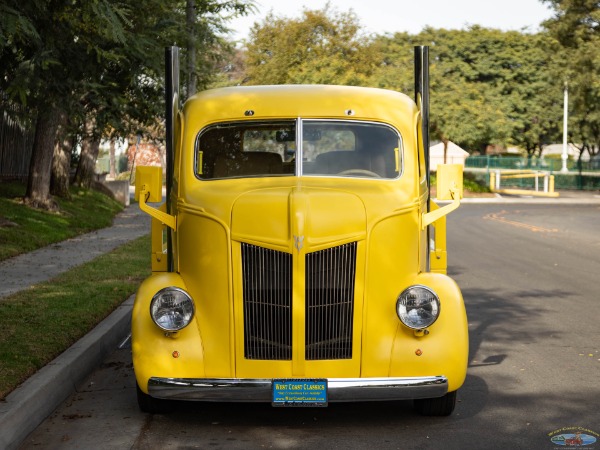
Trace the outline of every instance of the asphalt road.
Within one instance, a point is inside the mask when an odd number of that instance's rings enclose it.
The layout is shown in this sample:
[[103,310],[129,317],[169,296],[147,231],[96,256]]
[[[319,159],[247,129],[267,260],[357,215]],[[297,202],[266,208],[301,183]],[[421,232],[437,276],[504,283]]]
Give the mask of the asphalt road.
[[152,416],[140,413],[137,408],[129,348],[127,344],[113,353],[93,375],[23,443],[22,449],[191,449],[195,448],[226,449],[296,449],[301,448],[354,449],[548,449],[565,448],[552,443],[550,437],[577,431],[596,437],[598,442],[583,448],[600,450],[600,269],[600,206],[504,205],[465,204],[448,218],[449,271],[462,288],[467,306],[470,330],[470,367],[454,414],[447,418],[426,418],[414,414],[410,402],[382,403],[334,404],[325,409],[274,409],[267,405],[243,404],[180,404],[176,413]]

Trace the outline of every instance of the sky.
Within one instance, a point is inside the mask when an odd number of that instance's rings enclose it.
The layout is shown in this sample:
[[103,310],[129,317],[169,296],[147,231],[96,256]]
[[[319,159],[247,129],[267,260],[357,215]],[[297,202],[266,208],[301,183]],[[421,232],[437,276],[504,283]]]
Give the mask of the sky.
[[[426,25],[435,28],[462,29],[472,25],[479,25],[490,28],[498,28],[505,31],[525,29],[530,32],[537,32],[541,22],[551,17],[552,11],[539,0],[503,0],[499,1],[485,0],[329,0],[330,5],[334,11],[347,12],[351,9],[357,16],[360,23],[368,33],[385,34],[383,33],[406,32],[417,35]],[[233,20],[228,24],[234,30],[233,39],[240,40],[248,37],[248,31],[254,22],[260,22],[271,11],[277,16],[289,18],[300,18],[303,9],[316,10],[324,8],[325,0],[255,0],[258,12],[250,16]]]

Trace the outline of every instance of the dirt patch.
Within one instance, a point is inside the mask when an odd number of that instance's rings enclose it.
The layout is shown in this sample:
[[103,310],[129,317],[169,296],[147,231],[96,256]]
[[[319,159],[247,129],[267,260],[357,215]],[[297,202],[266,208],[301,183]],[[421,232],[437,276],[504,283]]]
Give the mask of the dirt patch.
[[1,216],[0,217],[0,228],[18,227],[17,226],[19,225]]

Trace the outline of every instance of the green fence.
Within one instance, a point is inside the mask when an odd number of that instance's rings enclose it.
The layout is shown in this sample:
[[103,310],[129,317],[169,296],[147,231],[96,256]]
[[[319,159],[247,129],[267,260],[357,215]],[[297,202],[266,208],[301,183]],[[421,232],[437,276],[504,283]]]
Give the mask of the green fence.
[[[563,160],[551,158],[532,158],[510,157],[480,156],[470,156],[465,161],[465,171],[470,172],[477,178],[489,185],[489,171],[529,170],[546,172],[554,176],[554,185],[556,190],[564,189],[585,190],[600,190],[600,160],[579,162],[571,160],[567,161],[568,172],[561,172]],[[526,188],[531,187],[532,179],[515,179],[512,185],[503,180],[503,186],[509,187]]]

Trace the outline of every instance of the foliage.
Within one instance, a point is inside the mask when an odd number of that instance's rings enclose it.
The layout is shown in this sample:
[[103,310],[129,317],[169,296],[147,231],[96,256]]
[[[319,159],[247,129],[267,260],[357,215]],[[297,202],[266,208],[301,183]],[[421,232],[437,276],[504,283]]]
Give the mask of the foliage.
[[[304,10],[299,18],[286,18],[270,14],[252,28],[246,50],[236,50],[223,37],[229,18],[253,11],[253,0],[145,0],[141,3],[130,0],[58,0],[51,2],[5,0],[0,6],[0,89],[9,93],[12,99],[28,105],[39,118],[51,118],[56,111],[67,111],[70,125],[49,122],[38,129],[51,136],[53,128],[70,129],[70,133],[84,134],[83,124],[91,121],[94,138],[104,137],[117,138],[140,132],[161,134],[163,47],[177,42],[182,48],[183,98],[217,80],[218,85],[305,83],[362,85],[394,89],[413,95],[413,45],[429,45],[431,58],[431,130],[433,139],[451,140],[473,153],[484,152],[489,145],[503,146],[517,145],[533,156],[540,153],[543,146],[560,140],[563,84],[568,81],[570,97],[570,139],[592,155],[600,151],[600,8],[597,0],[541,0],[555,8],[555,17],[545,23],[547,33],[506,32],[474,26],[463,30],[425,29],[420,34],[366,35],[355,13],[335,11],[329,4],[319,10]],[[45,172],[47,164],[33,172]],[[216,74],[217,64],[225,69]]]
[[[468,194],[475,194],[490,193],[491,191],[485,182],[485,180],[480,179],[474,173],[464,171],[463,174],[463,185],[464,195],[468,197],[471,196]],[[432,173],[430,178],[431,182],[432,190],[432,196],[435,197],[437,180],[437,173]]]
[[545,146],[561,140],[561,120],[563,112],[563,100],[562,89],[555,83],[554,70],[556,62],[548,50],[551,46],[549,36],[543,32],[539,34],[526,34],[512,36],[518,40],[513,40],[519,58],[518,65],[514,70],[515,76],[514,81],[507,86],[510,97],[511,107],[508,117],[514,122],[510,143],[524,149],[529,157],[540,156]]
[[184,69],[182,73],[182,79],[183,97],[186,98],[196,93],[198,89],[203,89],[213,82],[219,66],[225,58],[229,58],[235,51],[231,42],[223,38],[223,35],[230,31],[226,24],[230,18],[241,15],[245,15],[255,10],[252,0],[229,0],[225,1],[203,0],[186,0],[186,24],[184,32],[176,39],[183,47],[182,61]]
[[0,398],[4,398],[9,392],[87,333],[126,299],[135,292],[140,282],[150,274],[149,256],[150,252],[150,240],[148,236],[144,236],[92,261],[58,276],[50,282],[43,283],[5,298],[0,303],[0,325],[4,331],[0,340]]
[[426,29],[416,35],[402,33],[366,36],[354,15],[333,10],[329,6],[317,11],[305,10],[298,20],[269,15],[252,29],[245,55],[238,55],[229,67],[237,71],[238,77],[230,78],[231,83],[265,84],[314,83],[363,85],[397,90],[412,95],[414,83],[413,66],[413,46],[426,45],[430,46],[431,112],[431,137],[446,142],[451,140],[472,153],[485,153],[488,145],[503,147],[514,145],[521,147],[530,155],[539,154],[544,146],[559,140],[559,126],[562,115],[562,92],[554,83],[554,63],[548,51],[549,38],[545,33],[530,34],[514,31],[509,32],[472,26],[464,30]]
[[472,193],[490,193],[491,191],[489,187],[484,181],[478,178],[472,173],[468,172],[463,172],[463,185],[464,191]]
[[61,213],[54,213],[33,209],[26,206],[20,200],[26,190],[22,184],[14,183],[0,183],[0,261],[8,258],[29,251],[84,233],[110,225],[115,214],[122,210],[122,206],[110,198],[96,191],[71,188],[71,201],[59,199]]
[[552,49],[559,64],[555,72],[555,78],[560,87],[564,83],[568,84],[569,98],[569,135],[571,142],[576,142],[580,149],[580,158],[586,150],[591,156],[600,153],[600,3],[596,0],[543,0],[555,9],[555,16],[544,23],[555,43]]
[[[162,112],[164,47],[178,42],[184,46],[188,39],[185,17],[185,1],[144,0],[143,4],[132,0],[55,1],[50,3],[37,0],[26,2],[10,0],[0,7],[0,34],[3,38],[0,45],[0,59],[3,67],[2,88],[14,98],[31,107],[37,107],[42,102],[56,102],[81,121],[91,113],[97,123],[97,134],[126,137],[142,124],[154,124]],[[193,25],[197,52],[209,58],[215,51],[217,42],[225,44],[218,34],[227,31],[226,21],[237,14],[245,14],[253,8],[250,0],[187,0],[194,6],[195,18]],[[205,86],[214,70],[206,60],[193,69]],[[138,13],[143,5],[143,14]]]
[[334,10],[327,4],[322,10],[304,10],[301,19],[288,19],[269,14],[261,24],[255,24],[251,31],[246,54],[246,70],[244,82],[248,84],[331,84],[364,85],[375,67],[376,61],[371,52],[367,51],[369,38],[361,34],[361,28],[354,13],[340,13]]
[[[217,35],[226,29],[225,22],[234,15],[247,13],[253,5],[250,0],[190,0],[184,1],[146,0],[142,2],[130,0],[57,0],[50,2],[35,0],[25,2],[6,0],[0,7],[0,89],[8,93],[12,99],[28,106],[38,119],[37,131],[40,139],[36,140],[31,171],[33,182],[28,188],[27,196],[35,204],[47,204],[50,164],[55,137],[61,124],[50,119],[63,112],[68,116],[71,130],[92,139],[124,137],[157,124],[162,113],[164,47],[178,42],[190,44],[186,26],[185,9],[186,3],[192,6],[192,23],[195,51],[208,56],[190,70],[203,75],[201,82],[205,86],[213,67],[207,63],[222,40]],[[93,124],[89,132],[83,133],[83,123]]]
[[414,36],[402,33],[377,37],[375,46],[381,55],[382,63],[373,78],[377,86],[410,92],[412,88],[412,48],[416,45],[430,45],[431,113],[431,127],[432,137],[443,141],[451,140],[470,151],[484,153],[488,145],[519,145],[530,151],[538,150],[553,138],[554,124],[559,113],[551,107],[555,102],[546,93],[548,83],[547,56],[543,48],[544,37],[540,35],[530,35],[517,32],[509,32],[473,26],[465,30],[426,29]]

